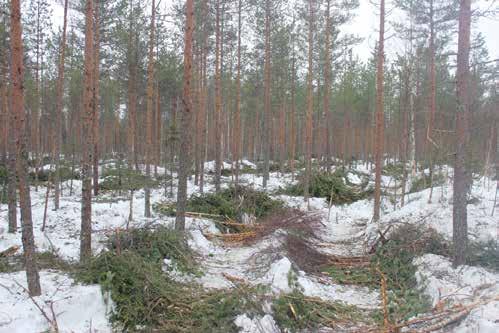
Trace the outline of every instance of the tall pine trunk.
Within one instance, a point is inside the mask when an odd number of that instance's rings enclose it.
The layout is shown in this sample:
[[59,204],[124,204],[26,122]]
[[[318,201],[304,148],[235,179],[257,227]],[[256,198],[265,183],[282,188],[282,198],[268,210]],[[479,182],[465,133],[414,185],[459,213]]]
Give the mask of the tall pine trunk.
[[222,41],[220,23],[220,0],[216,0],[216,22],[215,31],[216,35],[215,64],[215,176],[214,180],[216,193],[220,191],[222,160],[222,121],[221,117],[222,117],[221,85],[221,47]]
[[137,102],[136,82],[137,72],[137,53],[135,47],[133,35],[134,35],[134,28],[133,24],[134,16],[134,4],[133,0],[130,0],[130,8],[128,46],[127,54],[128,70],[128,129],[127,134],[128,160],[129,168],[131,169],[133,165],[138,169],[137,134],[136,136],[137,124],[137,116],[136,112]]
[[271,8],[271,0],[265,0],[265,53],[264,76],[264,123],[263,133],[262,137],[264,149],[264,161],[263,188],[266,188],[269,177],[270,159],[272,118],[271,111],[271,54],[270,50]]
[[26,117],[24,106],[24,76],[23,49],[21,25],[21,15],[20,0],[11,0],[11,28],[10,32],[11,44],[11,80],[12,84],[11,111],[14,115],[15,123],[14,135],[16,142],[17,164],[17,176],[19,189],[22,229],[22,240],[28,288],[30,296],[37,296],[41,294],[41,290],[38,269],[36,260],[35,245],[33,229],[30,191],[28,179],[28,159]]
[[94,107],[93,88],[94,80],[93,76],[94,72],[94,63],[93,58],[94,54],[93,13],[93,0],[87,0],[85,10],[85,40],[84,63],[84,78],[83,101],[83,108],[81,117],[82,129],[82,163],[81,167],[82,189],[81,226],[80,241],[80,261],[87,261],[91,256],[91,235],[92,231],[91,218],[92,210],[91,206],[92,192],[92,187],[91,176],[93,157],[93,123]]
[[313,109],[313,0],[309,0],[308,35],[308,65],[307,88],[307,99],[305,139],[305,173],[304,196],[308,206],[309,203],[309,191],[312,163],[311,165],[312,145]]
[[325,151],[324,153],[326,169],[329,171],[331,167],[331,147],[330,132],[331,120],[330,103],[331,81],[331,64],[330,47],[331,49],[330,40],[331,19],[330,14],[330,4],[331,0],[327,0],[326,9],[325,15],[326,15],[325,39],[325,43],[324,82],[323,110],[324,141],[325,139]]
[[175,229],[181,231],[185,230],[185,213],[187,197],[187,179],[190,172],[190,151],[191,141],[190,136],[192,113],[192,98],[191,94],[192,66],[193,57],[192,50],[194,26],[194,9],[193,0],[186,0],[186,22],[185,37],[184,60],[184,71],[183,94],[182,102],[183,106],[181,120],[182,132],[180,146],[181,146],[179,158],[179,176],[177,198],[177,207],[176,214]]
[[384,43],[385,21],[385,0],[381,0],[380,7],[380,18],[379,41],[377,60],[377,74],[376,111],[376,126],[375,149],[375,182],[374,205],[374,210],[373,219],[376,223],[380,218],[381,194],[381,173],[383,165],[384,137]]
[[454,252],[453,263],[454,267],[461,265],[466,263],[468,243],[467,216],[467,198],[469,190],[469,171],[467,165],[469,150],[469,142],[470,138],[469,129],[469,114],[470,110],[469,89],[469,66],[470,44],[471,16],[471,0],[460,0],[458,40],[457,70],[456,74],[457,78],[457,103],[456,126],[456,150],[454,170],[453,195],[453,236]]
[[67,22],[68,0],[64,0],[64,13],[62,37],[59,53],[58,75],[56,91],[56,101],[55,134],[55,160],[56,168],[54,180],[54,209],[58,211],[60,203],[60,158],[61,152],[62,130],[62,114],[63,104],[64,82],[64,72],[65,56],[66,40]]
[[93,143],[93,191],[95,196],[97,196],[99,192],[99,160],[100,156],[99,149],[99,143],[100,113],[99,109],[100,105],[99,101],[100,97],[99,92],[99,84],[100,44],[100,34],[99,11],[99,0],[94,0],[94,43],[93,74],[93,121],[92,125]]
[[239,181],[239,174],[241,154],[241,43],[242,21],[242,0],[238,0],[238,25],[237,48],[237,67],[236,90],[236,106],[234,124],[234,136],[233,140],[234,148],[233,160],[235,160],[235,184],[238,185]]
[[434,5],[433,0],[430,0],[430,21],[429,23],[430,27],[429,56],[429,69],[430,89],[428,105],[429,107],[429,112],[427,128],[427,141],[429,158],[430,166],[429,164],[430,178],[430,192],[428,202],[431,203],[433,192],[433,178],[435,151],[437,145],[433,136],[436,111],[436,80],[435,57],[435,38]]
[[[152,128],[153,117],[154,73],[154,51],[155,29],[155,14],[156,10],[155,5],[155,0],[152,0],[151,11],[151,20],[150,31],[149,50],[147,72],[147,84],[146,119],[146,147],[145,151],[146,157],[146,176],[149,178],[151,174],[151,165],[153,145],[153,132]],[[147,180],[146,182],[145,187],[145,217],[151,217],[150,200],[150,186]]]

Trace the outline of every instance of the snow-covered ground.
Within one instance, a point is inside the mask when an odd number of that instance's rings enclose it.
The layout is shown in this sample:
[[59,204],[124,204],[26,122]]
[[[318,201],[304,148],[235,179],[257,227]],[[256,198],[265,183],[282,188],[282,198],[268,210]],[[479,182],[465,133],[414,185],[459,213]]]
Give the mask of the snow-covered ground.
[[113,331],[106,316],[111,308],[111,302],[108,301],[108,297],[102,294],[100,286],[96,285],[77,285],[71,278],[64,274],[51,271],[40,271],[40,278],[42,295],[31,299],[26,292],[26,277],[24,272],[0,274],[0,333],[25,333],[51,331],[55,330],[41,312],[39,306],[52,322],[56,315],[58,329],[60,333],[81,332],[103,333]]
[[499,331],[499,274],[495,274],[479,267],[461,266],[454,269],[450,261],[443,257],[431,254],[427,254],[416,259],[415,263],[418,268],[416,276],[420,285],[424,287],[424,292],[430,297],[433,306],[438,306],[439,302],[452,305],[473,306],[473,304],[478,304],[471,311],[467,317],[454,328],[452,332],[461,333],[469,333],[473,332],[488,333],[495,333]]
[[[204,274],[199,277],[181,275],[165,261],[165,272],[179,279],[194,279],[207,288],[233,288],[232,278],[241,279],[251,284],[266,284],[273,294],[290,292],[294,286],[290,286],[290,275],[295,277],[295,283],[306,295],[332,301],[340,301],[366,309],[376,308],[380,305],[379,292],[360,287],[340,285],[303,272],[291,262],[281,248],[285,231],[279,230],[254,244],[245,246],[227,246],[218,241],[206,238],[207,234],[218,232],[213,222],[206,219],[187,218],[189,244],[199,257]],[[394,203],[384,197],[381,221],[377,225],[371,222],[373,206],[372,200],[363,200],[347,205],[329,207],[324,198],[310,198],[309,207],[322,217],[323,226],[317,232],[319,239],[313,242],[319,251],[337,255],[362,255],[379,230],[384,231],[390,224],[411,223],[432,227],[449,240],[452,236],[452,185],[448,182],[434,190],[432,203],[428,203],[429,190],[407,194],[405,207],[400,208],[400,197]],[[107,332],[111,330],[106,314],[109,308],[98,286],[84,286],[76,284],[64,273],[53,271],[41,271],[42,295],[35,300],[50,312],[49,302],[53,302],[60,332]],[[454,270],[446,258],[426,254],[416,260],[419,281],[436,305],[443,297],[453,302],[467,301],[470,296],[485,298],[499,296],[499,274],[474,267],[461,267]],[[66,182],[60,210],[54,212],[51,199],[49,203],[46,231],[41,231],[46,189],[40,188],[38,192],[32,191],[33,219],[37,250],[56,252],[62,259],[78,261],[80,224],[80,202],[81,182],[74,181],[74,194],[69,197]],[[0,273],[0,332],[34,332],[46,330],[50,325],[23,290],[16,283],[25,284],[24,272]],[[108,234],[126,226],[129,212],[129,197],[114,198],[109,194],[102,194],[93,203],[93,252],[102,250]],[[491,187],[481,180],[475,182],[472,193],[475,199],[468,207],[468,221],[470,240],[497,240],[498,227],[497,211],[495,216],[490,216],[495,193],[495,183]],[[496,301],[478,306],[459,326],[457,332],[499,332],[499,303]],[[269,308],[265,317],[251,318],[242,313],[234,323],[245,333],[279,332]],[[143,218],[144,204],[144,191],[136,191],[133,203],[134,220],[129,224],[132,228],[153,222],[171,226],[174,219],[154,214],[150,219]],[[7,205],[0,205],[0,248],[0,252],[14,245],[21,246],[20,233],[7,234]],[[267,189],[270,193],[295,182],[290,174],[271,173]],[[242,184],[262,190],[263,177],[252,173],[239,176]],[[307,205],[301,197],[275,195],[290,206],[306,211]],[[164,190],[160,188],[151,191],[151,203],[176,200],[164,196]],[[358,173],[348,173],[348,180],[355,185],[363,181]],[[205,192],[213,191],[212,175],[206,174]],[[383,176],[383,184],[392,188],[396,182],[391,177]],[[188,184],[188,194],[199,193],[191,179]],[[361,163],[356,170],[360,173],[369,173]],[[222,178],[224,187],[229,185],[231,176]],[[214,163],[207,162],[204,169],[210,171]],[[249,168],[257,167],[244,160],[242,164]],[[467,297],[459,298],[462,293]],[[230,169],[230,164],[223,167]]]

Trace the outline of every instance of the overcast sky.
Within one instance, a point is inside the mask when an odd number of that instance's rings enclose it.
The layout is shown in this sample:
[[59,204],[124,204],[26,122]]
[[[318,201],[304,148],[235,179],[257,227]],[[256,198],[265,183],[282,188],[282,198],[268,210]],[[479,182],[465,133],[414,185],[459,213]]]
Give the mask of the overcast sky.
[[[353,22],[342,28],[342,32],[352,33],[364,38],[363,42],[354,48],[354,53],[364,60],[368,58],[376,42],[377,38],[379,22],[378,15],[378,8],[372,4],[370,0],[360,0],[360,6],[357,11],[357,15]],[[491,59],[499,59],[499,17],[482,17],[478,21],[472,28],[472,33],[482,32],[485,38]],[[390,22],[404,20],[396,11],[391,11],[391,15],[387,17],[387,37],[391,36],[386,43],[386,51],[389,58],[393,57],[397,52],[402,53],[404,47],[403,43],[394,36],[394,32],[390,26]],[[53,0],[53,6],[54,24],[62,24],[63,9],[60,1]],[[473,8],[488,8],[492,5],[497,9],[499,5],[499,0],[478,0],[473,2]],[[167,11],[173,0],[161,0],[161,6],[163,10]],[[386,0],[388,12],[393,7],[392,0]]]
[[[379,9],[368,0],[360,0],[360,7],[357,11],[357,15],[353,23],[345,27],[345,31],[356,34],[364,38],[364,42],[354,50],[362,59],[366,59],[369,55],[375,44],[378,37],[379,23],[378,13]],[[490,18],[482,17],[478,21],[472,28],[472,33],[482,32],[485,38],[491,59],[499,59],[499,17]],[[387,17],[388,25],[386,36],[393,36],[387,42],[386,49],[388,56],[393,55],[397,52],[403,52],[403,44],[394,36],[394,31],[390,26],[390,22],[404,20],[397,12],[391,11],[391,15]],[[479,6],[479,8],[490,8],[492,3],[498,9],[499,1],[485,0],[473,1],[473,9]],[[387,0],[387,11],[393,8],[392,0]]]

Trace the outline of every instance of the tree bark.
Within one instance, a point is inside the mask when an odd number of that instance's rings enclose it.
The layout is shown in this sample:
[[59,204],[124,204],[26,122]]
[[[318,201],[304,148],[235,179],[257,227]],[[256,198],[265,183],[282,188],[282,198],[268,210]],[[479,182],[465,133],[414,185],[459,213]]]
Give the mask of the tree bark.
[[28,288],[30,296],[37,296],[41,294],[41,290],[38,269],[36,259],[35,244],[33,232],[30,191],[28,179],[28,161],[26,115],[24,107],[24,74],[23,53],[20,0],[11,0],[11,57],[12,107],[11,111],[14,115],[15,125],[14,135],[16,142],[16,156],[17,176],[19,188],[22,229],[22,240],[23,246]]

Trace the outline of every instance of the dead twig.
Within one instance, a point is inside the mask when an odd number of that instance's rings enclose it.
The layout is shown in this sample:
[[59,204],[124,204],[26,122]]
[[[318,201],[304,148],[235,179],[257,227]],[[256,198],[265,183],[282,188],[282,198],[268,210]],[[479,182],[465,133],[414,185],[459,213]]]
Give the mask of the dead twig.
[[53,302],[49,302],[52,314],[52,319],[47,313],[40,305],[29,293],[29,292],[26,288],[16,281],[14,281],[16,284],[18,286],[26,293],[32,302],[37,308],[50,325],[51,326],[55,333],[58,333],[59,331],[57,320],[56,316],[53,310]]
[[21,247],[17,246],[12,246],[1,252],[0,253],[0,258],[11,256],[15,254],[19,249]]

